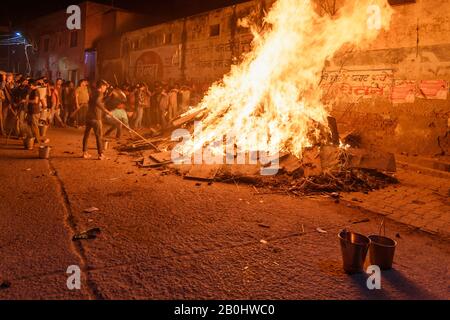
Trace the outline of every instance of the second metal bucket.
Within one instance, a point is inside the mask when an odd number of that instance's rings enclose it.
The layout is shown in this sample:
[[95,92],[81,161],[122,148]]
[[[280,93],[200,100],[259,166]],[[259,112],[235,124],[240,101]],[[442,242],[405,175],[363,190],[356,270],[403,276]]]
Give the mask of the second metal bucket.
[[39,158],[42,159],[48,159],[50,155],[50,150],[52,149],[48,146],[40,146],[39,151]]
[[392,268],[393,261],[395,250],[397,243],[396,241],[384,236],[376,235],[370,235],[369,238],[371,240],[369,252],[369,256],[371,265],[375,265],[379,266],[383,270],[388,270]]
[[107,140],[104,140],[103,143],[103,148],[104,150],[108,150],[109,148],[109,143],[111,143]]
[[24,146],[25,149],[28,150],[33,150],[34,146],[35,139],[34,137],[32,138],[27,138],[23,140]]
[[366,236],[356,233],[344,230],[339,233],[338,238],[339,236],[340,241],[341,249],[343,261],[343,267],[345,272],[350,274],[355,273],[359,273],[363,272],[364,264],[367,254],[369,248],[370,240]]

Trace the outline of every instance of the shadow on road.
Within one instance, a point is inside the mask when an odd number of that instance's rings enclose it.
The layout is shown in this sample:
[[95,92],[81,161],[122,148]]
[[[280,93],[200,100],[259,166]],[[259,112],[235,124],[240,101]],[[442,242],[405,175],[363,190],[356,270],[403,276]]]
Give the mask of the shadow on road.
[[[382,271],[382,275],[381,290],[369,290],[367,286],[367,280],[370,275],[364,273],[362,274],[348,275],[349,279],[358,287],[361,295],[364,299],[375,300],[391,300],[391,295],[384,289],[388,287],[390,292],[391,291],[395,290],[396,293],[401,293],[403,299],[422,300],[436,300],[440,299],[439,297],[430,293],[427,289],[416,284],[410,279],[409,279],[401,272],[394,269],[387,271]],[[398,294],[393,294],[392,296],[398,296]]]
[[361,273],[363,274],[358,274],[348,275],[349,280],[351,280],[359,290],[360,295],[362,299],[373,300],[390,300],[391,296],[383,289],[383,285],[381,290],[372,290],[368,289],[367,284],[367,280],[369,277],[369,275],[365,273]]
[[402,272],[392,269],[393,270],[383,272],[382,275],[384,281],[389,282],[392,287],[394,287],[403,294],[404,294],[407,299],[418,299],[433,300],[440,299],[439,297],[430,293],[427,289],[416,284],[410,279],[407,278]]

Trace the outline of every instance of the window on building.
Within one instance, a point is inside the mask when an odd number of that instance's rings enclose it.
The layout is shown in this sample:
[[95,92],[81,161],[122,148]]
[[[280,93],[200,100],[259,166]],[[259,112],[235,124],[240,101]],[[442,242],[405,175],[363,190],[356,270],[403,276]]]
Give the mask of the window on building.
[[156,46],[157,41],[156,40],[156,36],[154,34],[150,34],[149,37],[148,44],[151,48],[152,47]]
[[396,5],[405,4],[414,3],[417,1],[415,0],[388,0],[389,4],[392,5]]
[[217,25],[211,25],[210,28],[210,37],[219,36],[220,34],[220,24],[215,24]]
[[71,48],[79,46],[78,45],[78,33],[77,31],[73,31],[72,33],[71,31],[70,42],[70,46]]
[[44,52],[48,52],[49,50],[49,44],[50,40],[49,38],[45,38],[43,44],[43,50]]
[[164,37],[164,44],[172,44],[172,33],[167,33],[169,34],[165,34]]

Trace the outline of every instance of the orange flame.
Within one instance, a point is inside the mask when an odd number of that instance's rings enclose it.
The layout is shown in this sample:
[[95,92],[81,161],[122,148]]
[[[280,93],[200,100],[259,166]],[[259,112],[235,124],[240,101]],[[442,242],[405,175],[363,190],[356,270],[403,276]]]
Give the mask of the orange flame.
[[235,143],[244,151],[261,150],[277,153],[281,150],[288,151],[300,158],[303,149],[311,144],[311,136],[318,136],[317,122],[327,127],[328,108],[321,100],[322,94],[319,83],[326,61],[331,59],[344,45],[362,46],[375,39],[380,30],[368,27],[368,6],[377,5],[380,9],[380,28],[388,29],[392,11],[386,0],[351,0],[342,5],[334,16],[318,14],[313,2],[308,0],[278,0],[264,19],[265,29],[255,35],[251,52],[244,56],[242,63],[233,67],[223,80],[213,85],[197,108],[207,108],[208,114],[203,122],[203,130],[195,139],[184,146],[184,151],[194,152],[215,141],[220,140],[227,136],[235,136]]

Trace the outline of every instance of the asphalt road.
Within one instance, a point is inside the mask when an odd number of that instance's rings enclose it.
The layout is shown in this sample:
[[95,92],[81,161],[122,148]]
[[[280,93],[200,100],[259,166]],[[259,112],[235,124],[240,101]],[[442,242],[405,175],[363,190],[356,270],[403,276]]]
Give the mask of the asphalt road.
[[[450,247],[448,242],[401,224],[388,221],[387,233],[399,242],[393,270],[382,272],[382,290],[369,290],[366,285],[367,275],[347,275],[343,272],[337,232],[353,222],[369,218],[369,222],[350,225],[350,229],[367,235],[377,233],[381,217],[326,198],[297,198],[284,195],[257,194],[251,186],[219,183],[197,185],[195,181],[184,180],[178,176],[135,167],[130,158],[113,150],[107,152],[109,160],[104,161],[80,159],[82,130],[56,129],[50,131],[52,150],[50,161],[37,159],[37,151],[24,151],[18,140],[0,140],[0,282],[11,284],[0,287],[0,299],[450,299],[449,283]],[[78,265],[82,271],[81,290],[68,290],[66,269],[71,265]],[[101,228],[101,234],[94,240],[72,241],[73,234],[94,227]],[[84,209],[95,206],[99,212],[83,213]],[[324,229],[327,233],[318,232],[317,228]],[[96,139],[91,137],[92,148]]]

